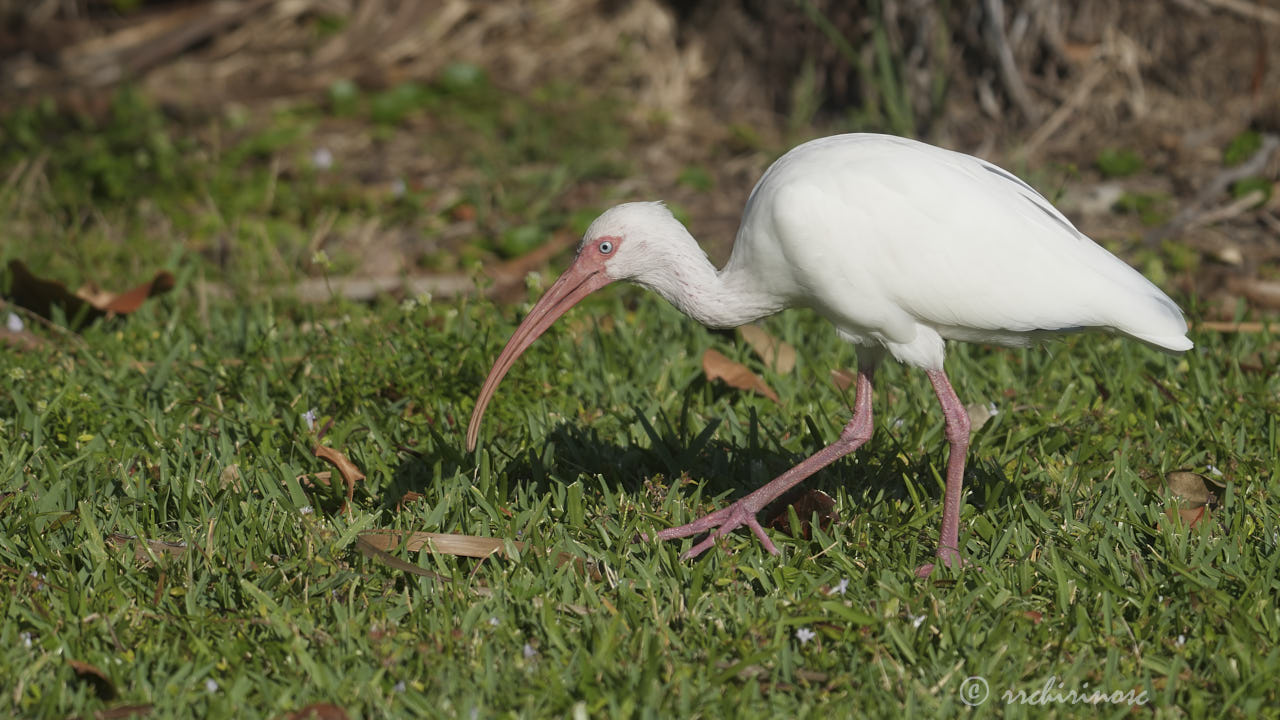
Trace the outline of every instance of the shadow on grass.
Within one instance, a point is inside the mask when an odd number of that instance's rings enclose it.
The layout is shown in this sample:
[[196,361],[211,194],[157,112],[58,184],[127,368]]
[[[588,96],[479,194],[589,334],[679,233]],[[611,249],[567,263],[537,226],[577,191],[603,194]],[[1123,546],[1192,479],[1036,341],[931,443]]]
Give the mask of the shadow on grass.
[[[688,502],[694,501],[697,486],[681,482],[685,478],[701,483],[701,503],[728,492],[732,494],[714,504],[719,508],[754,490],[808,457],[834,438],[821,438],[813,421],[806,417],[807,436],[804,451],[785,451],[764,437],[754,410],[743,438],[733,441],[715,439],[722,422],[716,419],[696,430],[690,426],[687,402],[677,420],[660,415],[655,426],[635,407],[634,414],[646,437],[620,443],[579,422],[558,422],[539,444],[508,455],[500,442],[488,446],[508,502],[515,502],[518,490],[535,495],[548,492],[555,483],[570,484],[584,477],[597,478],[638,498],[646,494],[650,482],[657,480]],[[851,504],[850,516],[872,513],[879,503],[910,500],[907,483],[915,485],[927,505],[907,510],[913,514],[929,513],[940,517],[947,448],[945,441],[923,453],[905,450],[890,431],[881,428],[865,446],[811,476],[766,508],[761,518],[767,518],[808,490],[820,490],[834,497],[841,488]],[[463,450],[458,439],[431,428],[433,452],[410,454],[398,468],[382,502],[383,509],[393,510],[407,491],[427,494],[432,479],[476,471],[476,456]],[[1023,502],[1023,497],[997,465],[971,453],[965,475],[966,502],[979,509]],[[936,520],[929,520],[921,541],[936,542]],[[682,523],[701,514],[692,510]]]

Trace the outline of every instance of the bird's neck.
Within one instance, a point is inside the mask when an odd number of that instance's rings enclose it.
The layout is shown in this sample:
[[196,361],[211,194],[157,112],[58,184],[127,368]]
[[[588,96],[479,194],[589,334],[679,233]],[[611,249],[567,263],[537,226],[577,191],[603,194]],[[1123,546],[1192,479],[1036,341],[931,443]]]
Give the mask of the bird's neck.
[[643,285],[657,292],[685,314],[710,328],[734,328],[777,313],[786,307],[784,300],[762,290],[762,285],[732,263],[718,272],[690,236],[691,251],[669,263],[666,271],[638,280]]

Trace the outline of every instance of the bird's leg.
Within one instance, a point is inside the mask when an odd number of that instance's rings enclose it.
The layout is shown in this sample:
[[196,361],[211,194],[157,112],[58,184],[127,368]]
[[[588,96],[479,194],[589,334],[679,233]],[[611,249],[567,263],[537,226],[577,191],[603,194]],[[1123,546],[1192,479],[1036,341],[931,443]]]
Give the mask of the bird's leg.
[[659,532],[656,538],[663,540],[686,537],[714,530],[707,538],[684,553],[683,558],[692,558],[712,547],[718,539],[739,527],[745,526],[751,529],[766,550],[773,554],[779,552],[764,531],[756,517],[757,513],[778,497],[831,462],[854,451],[872,436],[872,379],[874,364],[860,366],[856,382],[854,416],[842,431],[840,438],[760,488],[729,506],[709,514],[691,523]]
[[[937,556],[947,567],[956,567],[963,561],[959,552],[958,532],[962,499],[963,475],[971,425],[967,411],[961,403],[943,370],[928,370],[928,375],[942,408],[945,419],[945,433],[949,443],[949,453],[943,507],[943,514]],[[928,576],[934,568],[933,562],[918,567],[916,573],[918,577]]]

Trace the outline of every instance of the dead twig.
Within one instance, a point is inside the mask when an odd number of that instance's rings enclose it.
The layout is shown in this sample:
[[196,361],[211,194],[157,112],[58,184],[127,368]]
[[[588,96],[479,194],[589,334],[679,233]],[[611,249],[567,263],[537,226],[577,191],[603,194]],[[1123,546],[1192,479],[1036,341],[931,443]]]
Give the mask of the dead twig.
[[1217,321],[1205,320],[1194,324],[1194,330],[1227,333],[1262,333],[1271,328],[1280,329],[1280,323],[1270,323],[1258,321],[1246,321],[1242,322],[1228,321]]
[[1023,81],[1007,37],[1004,26],[1004,13],[1003,0],[985,0],[987,25],[985,29],[990,43],[995,49],[1000,77],[1008,94],[1025,118],[1033,123],[1038,122],[1041,114],[1034,104],[1027,88]]
[[1262,173],[1275,150],[1280,147],[1280,137],[1266,133],[1262,138],[1261,147],[1246,161],[1238,165],[1223,170],[1201,189],[1189,203],[1167,223],[1149,232],[1144,239],[1144,243],[1149,246],[1155,246],[1165,239],[1175,236],[1196,223],[1199,218],[1206,215],[1205,206],[1226,191],[1233,183]]
[[1024,157],[1031,157],[1069,119],[1083,107],[1097,85],[1106,75],[1108,68],[1103,62],[1099,61],[1091,65],[1067,101],[1054,112],[1031,136],[1018,152]]
[[1231,12],[1248,19],[1276,25],[1280,25],[1280,11],[1243,0],[1200,0],[1206,5]]

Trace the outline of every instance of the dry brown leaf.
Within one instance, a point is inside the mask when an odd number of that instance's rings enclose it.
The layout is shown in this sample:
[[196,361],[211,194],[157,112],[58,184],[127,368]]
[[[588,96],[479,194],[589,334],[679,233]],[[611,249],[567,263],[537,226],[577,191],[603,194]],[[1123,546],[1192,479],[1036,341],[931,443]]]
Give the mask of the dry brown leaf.
[[1255,305],[1270,309],[1280,308],[1280,281],[1253,279],[1244,279],[1240,284],[1243,294]]
[[114,685],[106,673],[92,664],[68,658],[67,663],[74,671],[78,677],[92,684],[98,697],[104,700],[108,700],[116,696],[116,691]]
[[1170,507],[1166,509],[1165,514],[1173,521],[1175,514],[1180,517],[1182,522],[1189,528],[1194,528],[1198,523],[1211,520],[1211,511],[1208,505],[1201,505],[1190,507]]
[[[481,558],[505,554],[506,540],[498,538],[418,531],[404,531],[388,529],[362,531],[356,541],[361,550],[400,569],[420,574],[426,572],[416,566],[408,565],[412,570],[400,566],[405,562],[388,554],[387,551],[402,547],[411,552],[427,549],[432,552],[464,557]],[[562,552],[556,554],[557,565],[572,563],[594,580],[600,580],[600,571],[592,564],[586,563],[580,558]],[[513,541],[512,546],[519,552],[525,552],[527,543]],[[396,563],[391,563],[387,558],[391,558]]]
[[[436,552],[466,557],[483,558],[493,554],[503,552],[504,540],[496,538],[443,533],[434,533],[418,531],[403,531],[382,529],[362,532],[358,538],[372,546],[385,551],[399,548],[403,545],[409,552],[415,552],[429,546]],[[517,550],[524,551],[524,542],[513,543]]]
[[146,704],[135,704],[123,705],[94,711],[92,716],[94,720],[120,720],[124,718],[141,717],[147,716],[153,711],[153,704]]
[[11,281],[11,294],[14,302],[46,318],[52,317],[54,307],[60,307],[67,318],[74,318],[83,312],[87,320],[128,314],[137,310],[146,299],[170,291],[175,285],[175,277],[167,271],[158,271],[151,281],[118,294],[105,292],[92,285],[86,285],[73,294],[62,283],[37,277],[20,260],[14,259],[8,265]]
[[[1240,322],[1230,321],[1219,321],[1205,320],[1195,323],[1194,329],[1200,331],[1210,331],[1226,333],[1262,333],[1268,329],[1268,324],[1263,322],[1249,321]],[[1271,323],[1271,326],[1275,327],[1277,323]]]
[[343,708],[332,703],[319,702],[308,705],[286,716],[287,720],[348,720],[349,716]]
[[1212,515],[1211,507],[1217,503],[1217,497],[1208,487],[1205,476],[1189,471],[1173,471],[1166,476],[1166,487],[1176,497],[1175,504],[1166,508],[1165,513],[1172,521],[1177,514],[1188,528],[1194,528],[1197,524],[1210,520]]
[[857,375],[852,371],[837,368],[830,371],[832,381],[839,390],[843,391],[854,385]]
[[134,552],[136,562],[145,565],[150,564],[153,557],[161,557],[166,556],[177,557],[183,554],[188,548],[187,544],[182,542],[170,542],[155,540],[150,540],[120,533],[111,533],[105,539],[106,543],[114,548],[121,548],[136,543]]
[[331,481],[332,472],[328,471],[320,471],[322,472],[311,473],[300,475],[296,479],[302,487],[307,488],[315,487],[317,485],[328,487]]
[[704,352],[702,361],[704,373],[708,380],[721,380],[732,387],[739,389],[754,391],[776,402],[780,402],[777,394],[757,375],[752,372],[745,366],[732,360],[715,350],[709,349]]
[[422,495],[414,491],[406,491],[397,505],[397,512],[407,506],[422,499]]
[[765,365],[780,374],[788,374],[793,370],[796,362],[796,351],[793,346],[774,337],[762,328],[755,325],[745,325],[738,328],[739,333],[756,354],[761,358]]
[[331,463],[341,474],[347,486],[346,502],[348,507],[352,501],[356,482],[364,480],[366,476],[344,454],[332,448],[318,444],[313,450],[315,456]]
[[800,536],[807,539],[811,536],[810,528],[812,516],[817,512],[820,528],[826,530],[838,517],[833,499],[825,492],[818,490],[806,490],[782,508],[767,522],[767,526],[779,531],[790,533],[791,527],[788,509],[794,506],[799,524]]
[[241,491],[241,473],[238,464],[234,464],[229,465],[220,473],[219,478],[220,488],[225,489],[230,486],[238,492]]
[[988,421],[998,413],[994,403],[970,403],[964,407],[970,420],[970,436],[976,434]]
[[1211,503],[1216,502],[1216,497],[1208,488],[1205,477],[1195,472],[1185,471],[1172,471],[1166,477],[1166,484],[1171,493],[1179,498],[1189,501],[1192,505],[1201,506]]
[[450,579],[439,574],[414,565],[391,554],[363,536],[358,536],[357,541],[357,548],[365,555],[395,569],[411,574],[426,577],[444,582],[450,582]]

